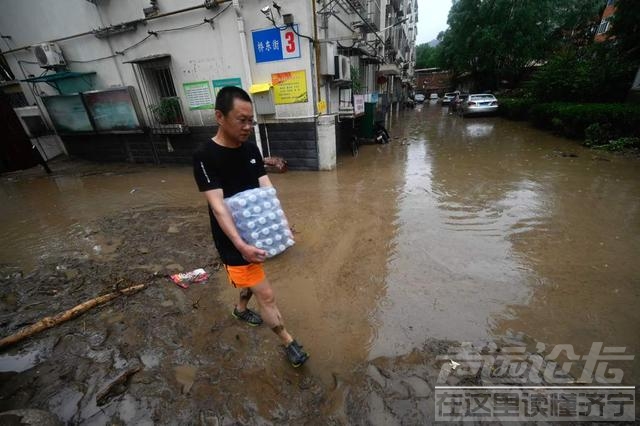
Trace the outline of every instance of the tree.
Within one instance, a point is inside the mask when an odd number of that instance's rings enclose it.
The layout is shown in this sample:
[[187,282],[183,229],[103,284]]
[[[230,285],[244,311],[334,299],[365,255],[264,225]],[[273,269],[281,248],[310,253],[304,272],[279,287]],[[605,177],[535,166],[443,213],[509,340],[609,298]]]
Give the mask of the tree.
[[616,12],[611,21],[612,26],[610,32],[615,41],[616,47],[623,56],[636,63],[640,62],[640,1],[636,0],[618,0],[616,3]]
[[438,46],[432,48],[429,44],[425,43],[426,44],[421,44],[416,47],[416,63],[415,65],[416,69],[425,68],[439,68],[443,66],[442,55],[442,49]]
[[547,59],[557,48],[568,40],[585,39],[585,35],[590,29],[602,6],[602,0],[564,0],[560,2],[552,0],[459,0],[453,4],[448,17],[449,28],[443,37],[442,44],[444,65],[453,70],[455,74],[470,73],[476,85],[480,88],[494,89],[502,85],[514,85],[519,83],[532,67]]

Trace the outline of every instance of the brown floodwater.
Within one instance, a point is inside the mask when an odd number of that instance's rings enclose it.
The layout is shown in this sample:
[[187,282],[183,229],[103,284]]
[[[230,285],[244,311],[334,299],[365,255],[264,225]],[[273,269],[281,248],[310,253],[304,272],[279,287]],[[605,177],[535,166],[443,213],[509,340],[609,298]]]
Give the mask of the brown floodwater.
[[[295,247],[265,265],[287,325],[312,355],[308,365],[329,384],[336,375],[346,378],[356,365],[380,356],[398,356],[410,353],[431,338],[470,342],[516,335],[549,345],[572,344],[578,354],[586,354],[594,341],[610,346],[626,346],[628,354],[640,354],[640,262],[640,173],[639,160],[585,149],[578,144],[529,127],[526,123],[508,121],[495,117],[463,118],[448,115],[445,108],[428,104],[393,116],[392,144],[361,146],[358,157],[340,154],[335,172],[292,172],[271,176],[290,222],[297,229]],[[207,221],[204,199],[196,190],[189,166],[83,165],[81,170],[47,177],[33,171],[30,178],[7,175],[0,178],[0,263],[31,270],[42,259],[63,251],[105,250],[105,245],[93,246],[90,222],[125,210],[192,206],[202,209],[202,219]],[[626,383],[639,382],[640,367],[634,362],[622,365]],[[225,286],[219,297],[232,304],[236,290]]]

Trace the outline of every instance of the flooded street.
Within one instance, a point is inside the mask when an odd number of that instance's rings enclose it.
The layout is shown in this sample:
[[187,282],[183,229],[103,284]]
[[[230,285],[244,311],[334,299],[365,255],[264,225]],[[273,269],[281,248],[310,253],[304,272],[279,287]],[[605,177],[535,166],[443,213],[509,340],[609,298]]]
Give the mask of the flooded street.
[[[197,192],[190,167],[60,163],[50,178],[38,169],[0,177],[0,263],[3,269],[0,293],[0,337],[97,295],[118,279],[154,283],[141,293],[90,312],[58,328],[44,332],[0,354],[0,412],[17,408],[37,408],[49,411],[65,422],[95,424],[119,419],[125,423],[213,422],[246,424],[304,422],[315,424],[422,424],[433,419],[433,378],[427,378],[435,354],[446,353],[448,342],[520,341],[524,346],[572,344],[576,354],[587,354],[593,342],[626,347],[626,354],[640,355],[640,262],[640,160],[595,151],[516,122],[495,117],[463,118],[447,115],[446,108],[428,104],[394,115],[390,145],[361,145],[358,157],[342,153],[333,172],[291,172],[271,176],[290,223],[295,227],[296,246],[265,264],[287,326],[312,356],[304,367],[296,371],[286,364],[275,337],[266,327],[251,330],[229,317],[236,296],[219,267],[212,244],[204,198]],[[212,275],[207,283],[180,290],[163,275],[203,267]],[[116,372],[139,367],[128,388],[105,403],[97,396]],[[617,362],[624,373],[623,384],[640,384],[640,362]]]

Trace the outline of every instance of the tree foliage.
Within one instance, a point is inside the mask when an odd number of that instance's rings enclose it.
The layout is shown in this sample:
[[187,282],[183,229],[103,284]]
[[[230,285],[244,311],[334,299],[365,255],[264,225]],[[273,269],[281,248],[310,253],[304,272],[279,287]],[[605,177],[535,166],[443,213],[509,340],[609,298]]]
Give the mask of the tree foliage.
[[425,68],[439,68],[443,67],[442,52],[442,48],[439,46],[433,47],[426,43],[425,44],[421,44],[416,47],[416,63],[415,65],[416,69]]
[[535,73],[529,85],[535,98],[545,101],[588,102],[620,102],[624,100],[638,66],[618,54],[617,50],[605,44],[595,44],[583,50],[568,49],[558,53],[541,69]]
[[611,21],[612,27],[610,32],[615,41],[615,45],[622,56],[636,63],[640,62],[640,1],[636,0],[618,0],[616,3],[617,12]]
[[455,0],[448,18],[449,28],[443,37],[441,45],[443,64],[458,74],[470,73],[478,89],[494,89],[502,85],[514,85],[519,83],[531,67],[547,59],[557,48],[559,44],[565,44],[569,41],[580,44],[592,36],[590,29],[599,18],[598,14],[602,8],[602,0],[564,0],[560,2],[553,0]]

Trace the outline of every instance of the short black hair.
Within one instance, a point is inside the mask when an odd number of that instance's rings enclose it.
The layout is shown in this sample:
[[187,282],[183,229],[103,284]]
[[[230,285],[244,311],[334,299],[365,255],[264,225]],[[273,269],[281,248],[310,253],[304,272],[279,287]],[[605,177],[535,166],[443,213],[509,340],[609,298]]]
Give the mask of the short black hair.
[[218,93],[216,97],[215,105],[215,109],[221,111],[222,114],[226,116],[233,108],[233,104],[235,99],[239,99],[243,101],[252,102],[250,96],[241,88],[234,86],[224,86]]

